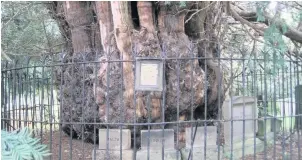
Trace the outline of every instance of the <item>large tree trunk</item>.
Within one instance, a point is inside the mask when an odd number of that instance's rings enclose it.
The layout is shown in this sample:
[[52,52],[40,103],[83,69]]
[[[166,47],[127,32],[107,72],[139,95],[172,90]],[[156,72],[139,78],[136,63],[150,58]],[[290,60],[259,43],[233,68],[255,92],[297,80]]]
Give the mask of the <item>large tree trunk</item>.
[[[220,25],[219,17],[222,12],[223,6],[221,2],[186,2],[186,6],[181,6],[179,2],[172,2],[168,5],[163,2],[115,2],[59,2],[56,6],[62,3],[64,7],[65,22],[59,17],[61,28],[64,28],[72,44],[73,54],[65,59],[66,62],[97,60],[103,62],[97,65],[90,64],[85,65],[81,64],[65,66],[59,71],[58,80],[64,84],[60,86],[64,93],[61,98],[63,122],[85,122],[132,123],[136,122],[143,123],[148,121],[155,122],[191,120],[192,116],[199,119],[204,119],[204,107],[207,106],[207,118],[218,119],[219,108],[223,101],[223,80],[217,57],[217,46],[218,39],[216,35]],[[163,92],[147,92],[134,90],[134,61],[138,57],[164,58],[165,87]],[[98,135],[93,135],[93,125],[63,125],[64,131],[71,134],[71,132],[87,140],[93,140]],[[92,41],[92,33],[99,33],[100,40]],[[99,26],[99,30],[93,31],[89,30],[92,23]],[[96,43],[101,44],[102,52],[95,52]],[[125,62],[107,62],[121,59]],[[212,58],[205,60],[196,58],[198,57]],[[184,126],[180,126],[179,132],[183,131]],[[133,129],[133,126],[124,126],[122,127]],[[182,136],[178,136],[179,140],[184,140]],[[114,128],[119,126],[110,125],[109,127]],[[165,127],[176,127],[176,124]],[[187,12],[191,9],[196,12]],[[93,14],[97,17],[95,21]],[[97,128],[103,127],[100,124]],[[193,42],[198,44],[193,46]],[[156,128],[161,126],[151,126]],[[70,28],[66,31],[66,27]]]

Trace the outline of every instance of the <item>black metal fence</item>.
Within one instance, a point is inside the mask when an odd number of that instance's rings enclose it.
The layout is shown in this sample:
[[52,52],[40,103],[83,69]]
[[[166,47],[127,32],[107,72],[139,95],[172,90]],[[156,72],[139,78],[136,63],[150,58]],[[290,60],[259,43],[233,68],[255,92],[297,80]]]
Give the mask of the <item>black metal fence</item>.
[[[215,76],[213,70],[206,65],[201,68],[203,74],[197,75],[197,70],[184,68],[193,65],[195,59],[200,65],[212,58],[194,56],[178,58],[156,57],[143,58],[149,60],[157,60],[164,64],[162,92],[144,91],[134,91],[132,108],[126,108],[125,91],[125,74],[123,64],[130,63],[136,75],[136,60],[128,61],[109,59],[100,59],[100,53],[84,53],[73,57],[62,54],[43,57],[25,57],[12,62],[2,62],[1,77],[1,128],[7,130],[13,130],[27,126],[35,130],[35,136],[41,138],[41,143],[48,144],[52,154],[51,159],[177,159],[301,159],[301,135],[300,120],[302,107],[301,102],[301,96],[302,62],[292,57],[286,58],[281,62],[266,57],[260,58],[242,56],[238,58],[227,54],[214,59],[220,71],[216,87],[212,81],[211,76]],[[207,104],[211,96],[217,86],[217,99],[211,104]],[[200,105],[195,103],[195,93],[202,94]],[[103,77],[98,75],[105,63],[108,68]],[[203,91],[199,91],[198,86],[193,86],[199,78]],[[143,111],[136,110],[141,101],[144,105]],[[98,94],[103,94],[104,99],[98,100]],[[159,108],[153,106],[157,103],[154,97],[158,99]],[[98,89],[104,89],[104,92],[99,92]],[[184,88],[188,84],[191,89]],[[190,81],[185,81],[188,76]],[[135,75],[133,85],[137,77]],[[170,93],[170,99],[166,96]],[[142,101],[137,100],[142,97]]]

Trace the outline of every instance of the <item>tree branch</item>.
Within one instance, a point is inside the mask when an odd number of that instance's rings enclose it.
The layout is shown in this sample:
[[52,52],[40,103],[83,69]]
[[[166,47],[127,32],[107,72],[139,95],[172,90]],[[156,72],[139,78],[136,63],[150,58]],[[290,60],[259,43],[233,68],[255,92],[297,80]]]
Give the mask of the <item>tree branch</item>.
[[7,28],[7,25],[19,15],[22,13],[20,12],[22,12],[27,8],[31,6],[32,6],[33,3],[29,3],[29,4],[20,9],[17,13],[12,16],[6,23],[2,25],[1,30],[3,30],[6,26]]
[[[230,7],[230,12],[232,16],[235,20],[239,21],[242,23],[247,25],[252,28],[258,32],[263,33],[261,34],[262,36],[265,29],[265,28],[257,26],[251,23],[251,21],[255,21],[257,19],[253,18],[248,18],[250,17],[254,17],[256,16],[256,12],[247,12],[240,10],[242,11],[235,11],[233,7],[231,5]],[[295,29],[281,21],[281,19],[278,19],[274,21],[276,26],[281,30],[283,25],[286,25],[287,29],[287,32],[284,33],[284,37],[285,36],[294,41],[298,42],[302,44],[302,32]],[[268,14],[269,13],[264,12],[264,15],[265,19],[264,24],[268,25],[267,24],[266,22],[271,21],[273,21],[274,17]],[[230,4],[231,3],[227,4],[230,5]]]
[[265,34],[262,32],[264,32],[264,28],[258,27],[257,25],[253,24],[249,21],[240,16],[231,6],[229,7],[231,16],[236,20],[242,22],[240,23],[245,24],[252,28],[259,33],[261,34],[259,35],[261,35]]
[[199,12],[204,10],[211,6],[211,5],[215,3],[213,2],[211,2],[211,3],[203,8],[199,9],[195,12],[192,14],[191,15],[185,22],[185,23],[189,23],[187,22],[190,21],[192,18],[194,16],[199,13]]

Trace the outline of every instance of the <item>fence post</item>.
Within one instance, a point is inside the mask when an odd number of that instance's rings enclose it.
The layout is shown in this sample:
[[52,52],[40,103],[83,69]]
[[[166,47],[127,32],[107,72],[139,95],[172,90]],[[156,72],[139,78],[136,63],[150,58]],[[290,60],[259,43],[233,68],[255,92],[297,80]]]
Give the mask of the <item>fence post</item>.
[[302,115],[302,85],[297,85],[295,88],[295,93],[296,109],[296,115],[299,115],[296,117],[295,126],[296,129],[302,129],[302,116],[299,116],[301,113]]

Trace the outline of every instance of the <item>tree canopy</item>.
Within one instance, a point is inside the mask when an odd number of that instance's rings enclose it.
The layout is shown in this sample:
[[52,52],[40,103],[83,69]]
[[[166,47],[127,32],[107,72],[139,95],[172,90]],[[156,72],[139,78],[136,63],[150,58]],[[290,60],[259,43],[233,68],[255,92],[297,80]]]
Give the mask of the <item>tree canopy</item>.
[[[219,18],[225,20],[222,24],[224,33],[221,33],[220,42],[229,48],[238,48],[238,46],[252,48],[252,43],[241,40],[245,39],[250,41],[257,40],[257,49],[265,46],[271,49],[277,49],[285,55],[292,55],[301,59],[302,27],[302,6],[301,2],[296,2],[225,2],[224,7],[226,8],[224,13]],[[11,59],[18,55],[42,55],[51,52],[61,52],[65,45],[64,35],[60,30],[56,21],[51,14],[48,9],[53,2],[25,2],[5,1],[1,3],[1,29],[2,33],[1,50],[1,59]],[[186,23],[193,17],[203,10],[203,8],[199,9],[192,9],[187,13],[192,13],[186,21]],[[179,2],[179,6],[185,6],[187,2]],[[171,2],[166,1],[165,4],[169,6]],[[212,2],[213,5],[218,2]],[[235,52],[240,55],[242,53]]]

